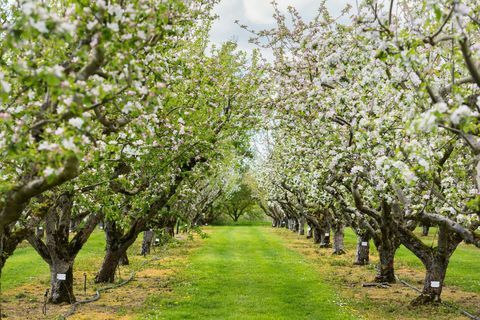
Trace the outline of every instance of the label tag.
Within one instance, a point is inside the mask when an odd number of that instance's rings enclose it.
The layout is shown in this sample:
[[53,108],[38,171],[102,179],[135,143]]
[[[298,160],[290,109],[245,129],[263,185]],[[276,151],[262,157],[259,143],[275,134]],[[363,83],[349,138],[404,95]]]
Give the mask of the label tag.
[[367,247],[368,246],[368,242],[361,242],[361,246]]
[[440,286],[440,282],[438,281],[431,281],[431,287],[434,288],[439,288]]
[[57,280],[64,281],[66,280],[66,274],[59,274],[61,273],[57,274]]
[[43,230],[43,227],[40,227],[37,229],[42,230]]
[[155,241],[158,242],[161,240],[158,238],[156,238]]
[[327,237],[331,235],[329,233],[325,233],[326,238]]

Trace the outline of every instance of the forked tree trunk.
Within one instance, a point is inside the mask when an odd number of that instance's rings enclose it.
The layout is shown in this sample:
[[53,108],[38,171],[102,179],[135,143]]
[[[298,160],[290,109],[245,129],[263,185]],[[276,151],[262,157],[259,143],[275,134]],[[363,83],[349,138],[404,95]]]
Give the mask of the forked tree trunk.
[[145,221],[141,219],[137,219],[132,225],[125,235],[123,231],[114,221],[108,221],[105,223],[106,245],[106,254],[100,269],[95,278],[95,283],[113,283],[115,280],[115,272],[117,268],[126,255],[127,250],[136,240],[140,232],[144,231]]
[[357,242],[356,253],[354,263],[356,265],[368,265],[369,263],[369,243],[370,237],[366,234],[362,234],[357,237]]
[[335,230],[334,237],[334,244],[333,246],[334,250],[333,254],[338,255],[339,255],[345,254],[344,241],[344,229],[343,225],[340,225],[340,224],[335,227],[334,232]]
[[426,245],[410,231],[406,229],[399,229],[399,233],[403,244],[421,260],[426,269],[422,294],[411,302],[411,305],[436,304],[441,302],[441,295],[444,283],[446,273],[450,258],[462,239],[459,235],[451,231],[445,225],[438,225],[438,240],[437,247],[433,248]]
[[55,204],[49,208],[45,216],[45,232],[46,230],[45,242],[34,233],[29,234],[27,238],[29,242],[49,266],[51,275],[51,284],[49,302],[56,304],[63,303],[71,303],[75,302],[75,297],[73,291],[73,269],[75,258],[94,230],[99,220],[103,218],[103,213],[89,214],[87,219],[82,226],[77,227],[77,232],[71,240],[69,230],[74,196],[70,193],[65,193],[59,196]]

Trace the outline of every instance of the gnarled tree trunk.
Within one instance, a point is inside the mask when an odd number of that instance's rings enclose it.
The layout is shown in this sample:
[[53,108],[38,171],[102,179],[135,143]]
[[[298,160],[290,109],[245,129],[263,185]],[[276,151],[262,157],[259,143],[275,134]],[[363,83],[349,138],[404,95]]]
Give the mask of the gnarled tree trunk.
[[421,260],[426,269],[422,294],[411,302],[414,305],[418,305],[434,303],[440,303],[443,286],[446,273],[450,258],[460,242],[462,241],[462,238],[454,232],[449,230],[445,225],[439,225],[438,230],[438,240],[437,247],[433,248],[426,245],[410,230],[403,228],[399,228],[399,235],[403,244]]
[[377,266],[377,274],[375,278],[375,282],[381,282],[394,283],[396,282],[394,268],[394,260],[395,254],[397,247],[391,240],[387,239],[382,239],[381,243],[377,244],[377,250],[379,254],[379,263]]
[[345,254],[344,239],[344,229],[343,225],[339,224],[335,226],[334,231],[334,242],[333,246],[334,250],[333,254],[340,255]]
[[368,234],[359,234],[357,238],[357,242],[356,253],[354,263],[356,265],[368,265],[369,263],[369,242],[370,238]]
[[75,302],[75,298],[73,290],[73,267],[76,256],[86,242],[98,223],[103,217],[103,213],[91,214],[84,214],[89,217],[82,226],[77,226],[77,232],[71,240],[69,239],[70,231],[70,224],[74,195],[70,193],[64,193],[58,197],[57,201],[48,210],[45,216],[45,229],[46,233],[45,242],[34,233],[29,234],[27,239],[32,246],[49,265],[51,276],[51,284],[49,302],[56,304],[67,302],[71,303]]
[[73,290],[74,279],[73,278],[73,266],[74,260],[69,257],[66,259],[58,259],[56,258],[52,260],[50,266],[49,264],[51,277],[50,283],[51,287],[50,292],[49,302],[56,304],[65,303],[74,303],[76,300]]
[[108,221],[105,223],[106,245],[106,254],[100,269],[95,278],[95,283],[113,283],[115,280],[115,272],[117,268],[126,255],[128,248],[134,243],[138,236],[145,228],[145,221],[142,219],[136,219],[133,223],[129,230],[124,234],[123,230],[113,221]]
[[330,223],[329,225],[328,221],[325,221],[323,222],[322,223],[320,236],[321,238],[320,243],[320,247],[323,248],[327,248],[331,247],[330,238],[331,237],[330,232]]

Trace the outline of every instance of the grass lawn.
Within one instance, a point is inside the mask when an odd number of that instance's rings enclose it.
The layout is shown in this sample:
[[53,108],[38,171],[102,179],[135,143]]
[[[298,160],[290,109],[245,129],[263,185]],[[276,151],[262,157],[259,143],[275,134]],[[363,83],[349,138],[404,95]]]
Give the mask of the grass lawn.
[[[398,283],[389,289],[363,288],[361,284],[372,280],[375,273],[374,265],[379,257],[371,244],[371,266],[352,266],[356,237],[348,228],[345,234],[346,256],[332,256],[331,249],[321,249],[310,240],[284,229],[275,229],[260,223],[241,222],[236,226],[217,226],[205,228],[209,238],[181,242],[151,254],[161,256],[160,260],[147,264],[131,284],[106,294],[96,303],[81,307],[74,319],[315,319],[434,319],[438,320],[465,319],[457,311],[442,307],[423,307],[412,309],[408,303],[418,294]],[[67,306],[59,307],[49,306],[49,313],[43,318],[40,312],[44,292],[49,286],[49,272],[47,264],[24,242],[7,262],[2,275],[4,310],[11,319],[54,319],[67,310]],[[444,300],[480,315],[480,250],[462,243],[452,257],[446,279],[446,288],[443,295]],[[97,286],[93,282],[93,278],[103,259],[105,243],[103,231],[96,230],[78,256],[75,266],[75,291],[78,299],[83,299],[82,284],[84,271],[88,276],[88,289],[87,296],[91,296]],[[420,261],[406,249],[402,247],[397,251],[395,266],[397,275],[420,288],[423,280],[424,269]],[[146,260],[138,255],[141,238],[129,251],[131,266],[121,268],[123,279]],[[432,244],[436,230],[432,228],[430,236],[422,238],[428,244]]]
[[221,226],[209,229],[210,236],[200,248],[188,259],[188,263],[174,286],[172,295],[155,295],[150,298],[146,306],[147,313],[140,319],[320,319],[354,319],[342,304],[333,287],[324,282],[320,274],[313,269],[301,254],[285,247],[283,239],[274,234],[266,232],[269,228],[260,226],[242,227]]

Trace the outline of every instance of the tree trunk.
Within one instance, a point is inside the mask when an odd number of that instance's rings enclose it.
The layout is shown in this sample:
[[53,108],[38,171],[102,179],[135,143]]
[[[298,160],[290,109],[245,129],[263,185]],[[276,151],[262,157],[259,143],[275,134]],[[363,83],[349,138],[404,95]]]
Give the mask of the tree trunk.
[[424,286],[422,292],[422,294],[411,302],[412,305],[421,305],[431,303],[441,303],[441,295],[444,281],[449,261],[443,257],[436,255],[429,263],[425,265],[426,269],[426,273],[424,281]]
[[[0,276],[7,259],[13,254],[19,243],[23,241],[30,230],[26,228],[15,231],[12,233],[10,228],[7,225],[4,232],[0,237],[0,242],[1,240],[0,247]],[[0,279],[1,281],[1,276]]]
[[377,246],[377,248],[379,255],[379,263],[377,267],[377,274],[375,280],[377,282],[381,282],[394,283],[396,282],[394,270],[394,259],[395,253],[397,248],[388,240],[384,240],[381,244]]
[[422,294],[411,302],[412,305],[420,305],[432,303],[436,304],[441,302],[441,295],[447,268],[449,263],[449,259],[459,244],[462,240],[461,236],[451,231],[444,225],[438,225],[438,238],[437,247],[431,247],[426,245],[412,232],[402,227],[398,231],[403,244],[420,259],[426,268],[426,272]]
[[357,242],[356,253],[354,263],[356,265],[368,265],[369,263],[369,243],[370,237],[366,234],[362,235],[357,236]]
[[310,224],[308,224],[307,231],[307,239],[309,239],[313,237],[313,229]]
[[321,235],[320,233],[321,238],[320,245],[321,248],[327,248],[331,247],[330,240],[330,226],[328,222],[324,222],[321,229]]
[[107,250],[107,252],[105,256],[100,270],[97,274],[95,278],[95,283],[113,283],[115,280],[115,274],[117,267],[119,264],[120,260],[125,252],[121,252],[120,250],[115,251],[111,251]]
[[104,282],[113,283],[115,279],[115,272],[121,261],[125,258],[127,250],[136,240],[140,232],[144,231],[145,221],[141,219],[138,219],[133,222],[130,228],[125,235],[122,229],[113,221],[108,221],[105,223],[106,245],[106,254],[101,267],[95,278],[95,283],[102,283]]
[[125,266],[129,265],[129,261],[127,252],[125,250],[125,252],[121,257],[119,261],[119,265],[121,266]]
[[345,254],[344,241],[344,229],[343,225],[339,225],[335,227],[334,240],[334,250],[333,254],[340,255]]
[[428,236],[429,232],[430,225],[426,223],[424,224],[422,224],[422,235],[424,236]]
[[314,226],[313,230],[313,234],[314,242],[315,244],[319,244],[321,241],[321,235],[322,231],[318,227]]
[[36,229],[36,236],[40,238],[43,238],[45,233],[44,230],[43,226],[38,226]]
[[144,255],[150,254],[151,249],[151,245],[153,240],[154,233],[153,230],[146,230],[148,231],[144,231],[143,241],[142,242],[142,246],[141,255],[146,256]]
[[64,261],[60,260],[56,261],[54,260],[50,266],[51,280],[50,285],[51,283],[49,302],[56,304],[64,303],[65,302],[71,304],[76,301],[73,290],[73,261]]
[[304,235],[305,233],[305,219],[302,215],[302,217],[298,219],[298,234],[300,235]]

